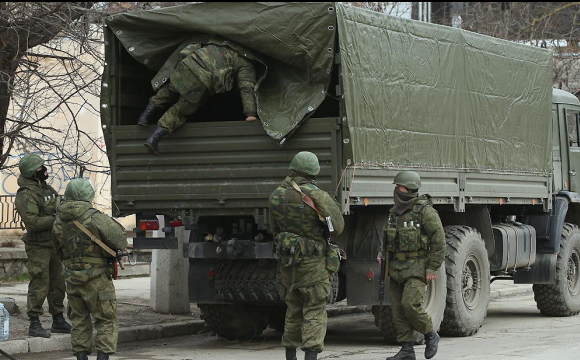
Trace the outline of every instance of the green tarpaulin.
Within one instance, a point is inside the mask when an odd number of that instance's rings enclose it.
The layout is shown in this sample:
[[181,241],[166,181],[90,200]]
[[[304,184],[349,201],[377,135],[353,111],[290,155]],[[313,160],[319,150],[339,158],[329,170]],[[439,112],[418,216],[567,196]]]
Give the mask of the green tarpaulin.
[[[113,33],[136,60],[159,72],[151,82],[154,87],[168,77],[179,49],[195,36],[210,34],[226,38],[252,50],[268,68],[256,88],[260,119],[268,135],[281,142],[323,103],[330,81],[334,58],[335,35],[339,34],[340,70],[346,113],[344,132],[345,155],[357,164],[384,165],[392,164],[410,167],[469,169],[550,173],[551,125],[552,56],[550,51],[481,35],[458,29],[394,17],[338,3],[202,3],[117,15],[106,21]],[[109,96],[105,88],[102,97]]]
[[391,164],[417,167],[498,170],[496,171],[550,172],[551,132],[552,56],[550,51],[490,37],[454,28],[393,17],[338,4],[338,22],[343,82],[353,162],[375,165]]
[[[177,51],[192,39],[201,34],[212,34],[231,40],[253,51],[267,66],[267,71],[256,88],[259,116],[268,135],[280,141],[293,130],[318,107],[325,97],[333,64],[334,44],[336,29],[336,12],[334,3],[230,3],[212,2],[186,5],[115,15],[107,19],[106,23],[128,52],[140,63],[159,72],[151,82],[154,88],[168,78],[174,64],[177,60]],[[168,66],[163,67],[169,58]]]

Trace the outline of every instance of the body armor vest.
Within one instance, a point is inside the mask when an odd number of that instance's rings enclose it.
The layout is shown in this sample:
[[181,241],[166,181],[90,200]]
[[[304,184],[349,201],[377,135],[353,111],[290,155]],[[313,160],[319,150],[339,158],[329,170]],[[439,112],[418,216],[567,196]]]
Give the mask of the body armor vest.
[[[396,253],[416,252],[429,249],[429,238],[422,227],[421,223],[422,219],[422,213],[425,206],[431,206],[430,202],[423,198],[419,198],[415,203],[410,211],[396,217],[391,208],[387,232],[387,250],[391,253],[398,254]],[[421,253],[417,253],[415,257],[423,257]]]
[[[274,216],[278,223],[280,230],[276,238],[276,251],[284,266],[288,266],[300,262],[304,257],[317,256],[324,256],[326,242],[322,234],[323,228],[316,212],[302,201],[301,195],[295,189],[285,186],[278,187],[278,194],[272,199],[271,208]],[[303,192],[308,195],[313,190],[317,188],[311,184],[301,184],[300,187]]]
[[[63,259],[66,265],[73,263],[90,263],[103,264],[106,262],[100,246],[93,242],[87,234],[86,234],[73,223],[71,220],[70,222],[64,223],[62,228],[64,240],[62,247]],[[94,209],[89,209],[80,217],[76,220],[84,226],[96,236],[95,232],[91,228],[91,216],[98,211]]]
[[[34,193],[39,199],[38,205],[39,211],[39,216],[53,216],[58,204],[58,194],[53,191],[49,186],[43,187],[32,186],[24,185],[19,188],[17,192],[18,193],[25,189]],[[27,232],[23,240],[26,243],[36,244],[45,243],[50,243],[52,239],[52,230],[48,228],[48,230],[36,232],[27,230]]]

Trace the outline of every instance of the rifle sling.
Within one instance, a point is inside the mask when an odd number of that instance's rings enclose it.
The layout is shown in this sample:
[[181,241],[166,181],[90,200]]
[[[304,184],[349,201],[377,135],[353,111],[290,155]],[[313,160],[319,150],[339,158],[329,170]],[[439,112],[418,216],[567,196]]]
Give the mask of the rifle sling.
[[81,224],[76,220],[73,220],[73,223],[82,231],[91,238],[92,242],[93,241],[109,254],[116,259],[117,255],[115,251],[114,251],[105,244]]
[[315,210],[318,215],[320,221],[324,223],[326,223],[325,217],[319,211],[311,197],[310,197],[306,194],[304,194],[299,186],[293,181],[292,180],[292,185],[295,190],[299,192],[304,203],[311,207],[311,208]]

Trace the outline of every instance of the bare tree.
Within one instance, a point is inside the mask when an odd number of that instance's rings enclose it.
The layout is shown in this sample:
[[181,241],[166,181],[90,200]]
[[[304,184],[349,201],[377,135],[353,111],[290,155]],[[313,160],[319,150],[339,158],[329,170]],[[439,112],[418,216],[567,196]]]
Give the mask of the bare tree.
[[[30,54],[29,50],[50,41],[61,34],[69,32],[77,26],[77,22],[93,4],[92,2],[36,2],[0,2],[0,9],[0,72],[0,167],[4,164],[20,132],[24,129],[37,123],[40,119],[29,121],[25,114],[21,114],[20,119],[7,118],[12,96],[16,93],[23,91],[23,94],[30,95],[30,89],[24,88],[29,84],[30,75],[38,70],[38,58],[52,56],[50,48],[43,54]],[[61,56],[54,57],[60,61],[71,61],[65,53]],[[45,82],[51,77],[46,77],[41,74],[40,78]],[[40,92],[47,88],[39,87]],[[20,96],[21,101],[27,96]],[[7,122],[12,122],[9,127]]]
[[10,172],[16,163],[7,161],[14,148],[59,154],[56,161],[76,170],[75,176],[81,168],[93,172],[109,173],[109,168],[100,162],[95,162],[92,154],[96,149],[105,150],[95,133],[87,133],[86,127],[78,122],[79,115],[88,112],[99,115],[98,101],[100,93],[100,81],[104,59],[102,28],[103,18],[115,13],[143,10],[175,5],[184,3],[142,2],[118,2],[104,3],[82,2],[0,2],[0,168]]

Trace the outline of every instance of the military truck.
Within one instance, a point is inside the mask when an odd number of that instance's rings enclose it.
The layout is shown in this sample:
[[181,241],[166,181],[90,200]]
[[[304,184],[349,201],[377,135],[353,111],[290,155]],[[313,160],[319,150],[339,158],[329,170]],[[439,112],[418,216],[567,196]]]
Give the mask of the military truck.
[[[287,174],[289,162],[298,151],[309,150],[318,156],[322,167],[316,183],[339,200],[347,224],[342,235],[333,239],[345,253],[338,276],[332,278],[331,302],[346,300],[348,305],[371,305],[377,327],[388,342],[396,341],[388,295],[379,300],[380,270],[376,259],[388,211],[393,202],[393,177],[401,170],[415,170],[423,178],[420,193],[428,193],[445,226],[447,254],[436,281],[428,285],[425,305],[442,335],[469,336],[478,331],[486,317],[491,282],[498,279],[532,285],[539,313],[549,316],[570,316],[580,313],[580,162],[579,125],[580,101],[569,93],[552,88],[553,59],[550,51],[452,28],[389,16],[338,3],[202,3],[111,16],[106,25],[106,64],[102,81],[102,125],[111,166],[113,207],[117,216],[137,214],[135,247],[176,249],[175,226],[184,226],[192,231],[184,250],[184,261],[189,261],[189,300],[200,307],[204,320],[215,333],[229,339],[248,339],[261,333],[268,326],[281,331],[284,325],[284,290],[278,280],[274,244],[268,229],[268,197]],[[182,128],[160,141],[160,157],[151,156],[143,145],[151,130],[136,126],[137,118],[156,89],[165,84],[183,46],[212,36],[235,42],[257,53],[258,81],[255,89],[260,122],[244,122],[239,95],[234,91],[211,98]],[[148,231],[157,227],[161,218],[166,234],[152,238]]]

